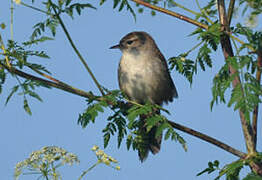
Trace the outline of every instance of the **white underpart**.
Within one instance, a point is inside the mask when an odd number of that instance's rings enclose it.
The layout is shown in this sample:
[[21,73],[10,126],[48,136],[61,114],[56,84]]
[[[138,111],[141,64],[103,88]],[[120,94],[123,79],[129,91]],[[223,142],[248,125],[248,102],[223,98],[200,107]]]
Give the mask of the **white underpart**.
[[151,97],[155,95],[156,89],[154,89],[159,82],[159,75],[161,76],[160,72],[153,71],[153,69],[156,70],[160,68],[153,68],[153,66],[159,66],[159,61],[157,60],[147,58],[151,57],[147,54],[140,54],[136,56],[132,54],[128,53],[123,53],[123,55],[120,62],[121,69],[125,74],[126,78],[123,78],[121,83],[122,85],[122,90],[132,98],[130,99],[137,101],[141,100],[145,101],[149,100],[150,102],[154,103],[152,98]]

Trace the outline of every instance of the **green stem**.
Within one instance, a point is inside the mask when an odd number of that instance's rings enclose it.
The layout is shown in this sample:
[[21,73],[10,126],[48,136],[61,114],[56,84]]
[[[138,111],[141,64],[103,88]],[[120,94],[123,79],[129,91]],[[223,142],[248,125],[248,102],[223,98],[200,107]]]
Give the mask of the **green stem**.
[[100,161],[99,159],[96,163],[82,173],[80,177],[77,179],[80,180],[90,171],[99,164],[102,162]]
[[[230,36],[230,37],[238,42],[242,45],[246,44],[245,42],[234,36],[229,32],[225,32],[226,34]],[[247,44],[247,45],[245,46],[253,52],[256,50],[251,46]]]
[[197,44],[192,48],[188,51],[185,53],[187,54],[191,53],[193,51],[203,43],[205,41],[201,41],[201,42]]
[[69,40],[70,44],[79,58],[82,63],[88,72],[95,83],[97,87],[103,96],[105,95],[102,88],[95,77],[91,70],[80,53],[76,47],[72,39],[63,22],[61,18],[57,12],[55,7],[54,7],[52,2],[50,0],[51,5],[58,20],[61,25],[63,30],[66,35],[67,39]]
[[169,2],[176,6],[184,10],[193,14],[197,16],[200,15],[200,14],[192,10],[187,8],[180,4],[174,1],[171,1]]
[[13,33],[14,35],[13,30],[13,18],[14,4],[13,0],[11,0],[11,9],[10,7],[11,11],[11,18],[10,29],[11,39],[13,42],[14,38]]
[[21,5],[23,5],[24,6],[32,9],[43,13],[49,15],[53,15],[53,14],[38,8],[27,4],[22,2],[21,1]]
[[201,17],[205,17],[207,21],[211,24],[215,23],[210,19],[207,17],[209,16],[204,8],[203,10],[200,5],[198,0],[195,0],[198,7],[202,14],[203,12],[204,16]]

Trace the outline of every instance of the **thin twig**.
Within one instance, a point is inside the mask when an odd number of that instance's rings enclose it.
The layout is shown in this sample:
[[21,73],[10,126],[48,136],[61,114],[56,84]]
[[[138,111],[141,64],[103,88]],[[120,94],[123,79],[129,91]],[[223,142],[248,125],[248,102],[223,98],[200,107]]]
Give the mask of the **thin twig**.
[[184,6],[174,1],[170,1],[170,3],[174,4],[173,5],[178,7],[182,9],[195,15],[198,16],[201,14],[197,12],[196,12],[191,9],[187,8]]
[[235,1],[236,0],[230,0],[230,3],[229,4],[227,16],[228,16],[228,26],[230,26],[234,11]]
[[224,33],[230,36],[230,37],[238,42],[242,45],[246,44],[246,47],[252,51],[252,52],[256,50],[250,45],[245,43],[245,42],[234,36],[233,36],[231,32],[226,32]]
[[105,95],[101,86],[98,82],[91,70],[82,56],[76,47],[68,31],[67,30],[67,29],[61,18],[57,12],[55,7],[53,5],[51,1],[50,2],[51,4],[55,14],[63,30],[66,35],[67,39],[69,40],[70,44],[79,58],[82,63],[88,72],[95,83],[97,87],[103,96]]
[[220,141],[205,134],[201,133],[197,131],[182,125],[176,123],[171,121],[168,121],[170,125],[174,128],[179,130],[196,137],[212,144],[224,150],[241,158],[245,158],[246,156],[246,154]]
[[21,2],[21,6],[22,4],[24,6],[32,9],[43,13],[49,15],[51,15],[52,17],[53,14],[49,12],[43,10],[39,8],[35,7],[31,5],[29,5],[23,2]]
[[190,23],[204,29],[208,29],[208,26],[204,24],[192,19],[188,17],[172,11],[156,6],[146,2],[142,0],[130,0],[132,1],[139,4],[149,8],[169,15],[175,17],[179,19]]
[[[195,0],[197,5],[199,9],[204,15],[204,16],[209,23],[211,24],[215,23],[210,19],[207,17],[209,16],[204,8],[203,10],[200,5],[198,0]],[[203,18],[203,15],[202,16]]]
[[185,53],[185,54],[189,54],[190,53],[200,46],[200,45],[204,43],[204,41],[201,41],[201,42],[197,44]]

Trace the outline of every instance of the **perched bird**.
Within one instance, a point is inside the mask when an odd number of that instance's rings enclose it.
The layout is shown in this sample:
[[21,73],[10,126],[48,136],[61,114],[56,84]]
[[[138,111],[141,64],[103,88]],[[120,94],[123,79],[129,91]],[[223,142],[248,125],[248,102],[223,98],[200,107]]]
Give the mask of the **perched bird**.
[[[136,102],[140,104],[144,104],[147,102],[154,104],[161,105],[164,103],[172,102],[173,98],[177,98],[178,96],[176,88],[169,73],[168,67],[165,59],[153,39],[148,33],[144,32],[131,32],[125,36],[121,39],[119,44],[111,47],[110,49],[120,49],[122,52],[122,56],[119,64],[118,73],[118,80],[120,88],[127,96],[131,100]],[[144,146],[138,150],[139,157],[142,162],[145,160],[148,155],[149,150],[154,154],[159,152],[161,143],[162,135],[158,137],[155,137],[157,127],[153,127],[149,132],[146,132],[146,125],[145,118],[141,118],[141,121],[143,121],[144,125],[140,131],[143,135]]]

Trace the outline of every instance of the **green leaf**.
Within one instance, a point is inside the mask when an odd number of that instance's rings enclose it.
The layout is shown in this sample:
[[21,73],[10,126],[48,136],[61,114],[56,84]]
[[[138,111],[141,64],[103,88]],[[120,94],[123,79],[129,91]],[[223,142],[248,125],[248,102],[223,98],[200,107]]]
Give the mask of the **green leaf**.
[[[230,101],[228,103],[228,107],[230,107],[233,105],[231,104],[235,104],[237,105],[243,101],[241,101],[243,96],[242,88],[241,84],[238,84],[232,91]],[[237,109],[236,107],[235,110]]]
[[23,43],[24,46],[29,46],[35,44],[39,44],[37,43],[44,42],[49,40],[53,40],[55,39],[50,37],[44,36],[41,37],[37,39],[32,40],[24,42]]
[[113,8],[115,9],[116,8],[120,1],[121,0],[114,0]]
[[126,141],[127,149],[129,150],[133,140],[133,138],[131,134],[129,135],[128,136]]
[[209,174],[219,169],[218,165],[219,167],[219,162],[220,161],[216,160],[213,162],[208,162],[208,167],[202,171],[197,174],[197,176],[199,176],[205,173],[208,173]]
[[32,115],[32,113],[27,100],[25,98],[24,101],[24,110],[30,115]]
[[195,62],[191,60],[186,58],[187,54],[181,54],[177,57],[171,57],[168,61],[169,65],[171,66],[171,70],[175,68],[179,73],[186,77],[190,84],[192,84],[193,79],[193,75],[196,73],[196,69],[194,63]]
[[148,132],[161,121],[162,117],[159,115],[155,115],[146,119],[146,128],[147,132]]
[[247,175],[243,180],[262,180],[262,177],[253,173],[251,173]]
[[71,2],[73,0],[66,0],[66,6],[68,6]]
[[132,8],[127,0],[114,0],[113,7],[114,10],[120,3],[120,5],[118,10],[119,12],[122,11],[125,6],[126,6],[128,12],[129,10],[133,16],[136,22],[136,16],[135,12]]
[[18,89],[20,87],[17,85],[13,87],[12,90],[6,100],[5,105],[7,105],[7,103],[8,103],[10,99]]
[[79,124],[84,128],[90,123],[90,121],[94,123],[97,116],[98,116],[99,112],[104,112],[104,107],[107,107],[108,106],[106,102],[100,101],[100,102],[92,104],[89,105],[85,112],[80,115],[79,114],[78,123]]
[[105,135],[104,133],[104,147],[105,149],[108,145],[109,139],[110,141],[110,133],[106,133]]
[[173,133],[173,129],[169,128],[166,133],[164,139],[165,140],[169,139],[172,133]]
[[80,15],[81,15],[82,10],[86,8],[90,8],[95,9],[97,8],[92,5],[93,4],[87,3],[83,4],[79,3],[75,3],[71,5],[65,9],[66,14],[67,12],[72,18],[73,14],[73,10],[75,9],[79,16]]
[[205,71],[205,68],[204,61],[206,65],[210,67],[212,67],[212,61],[209,54],[211,53],[211,51],[208,47],[207,43],[205,43],[199,50],[196,60],[198,63],[199,61],[200,66],[203,71]]
[[[221,177],[226,174],[228,176],[226,177],[233,178],[238,177],[240,171],[243,167],[245,165],[244,160],[239,160],[237,161],[236,161],[223,167],[220,171],[219,173],[219,177],[218,175],[215,179],[219,179]],[[233,177],[230,177],[231,176]]]
[[159,126],[158,127],[156,133],[156,135],[154,136],[159,137],[161,135],[166,128],[170,127],[170,125],[166,122],[163,123]]
[[40,96],[36,93],[32,91],[27,91],[28,94],[32,97],[33,97],[42,102],[43,101]]
[[4,69],[5,68],[0,68],[0,84],[4,84],[6,79],[6,73]]

